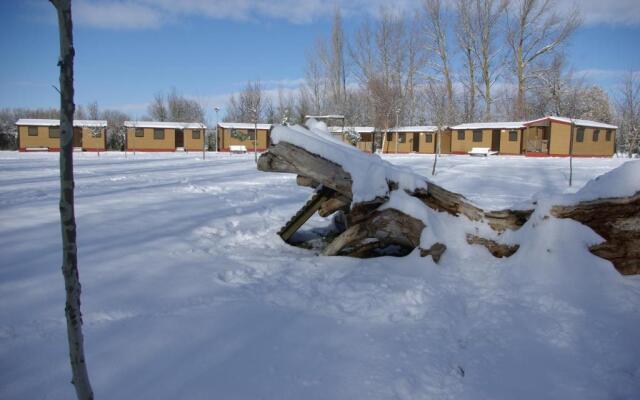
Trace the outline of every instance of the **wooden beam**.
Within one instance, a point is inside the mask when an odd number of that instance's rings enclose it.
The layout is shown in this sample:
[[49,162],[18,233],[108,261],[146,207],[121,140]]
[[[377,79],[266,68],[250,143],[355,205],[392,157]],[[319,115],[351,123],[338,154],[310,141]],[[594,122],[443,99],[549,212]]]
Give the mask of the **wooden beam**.
[[323,203],[330,199],[335,195],[335,191],[329,188],[322,187],[311,198],[285,225],[278,233],[285,242],[288,242],[293,235],[320,207]]

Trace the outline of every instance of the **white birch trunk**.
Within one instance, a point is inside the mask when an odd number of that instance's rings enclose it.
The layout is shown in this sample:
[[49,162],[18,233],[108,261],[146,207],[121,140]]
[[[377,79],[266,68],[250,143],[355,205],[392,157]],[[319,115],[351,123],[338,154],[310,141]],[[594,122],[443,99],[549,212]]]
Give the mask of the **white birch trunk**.
[[73,70],[74,50],[73,46],[71,4],[70,0],[50,0],[56,9],[58,17],[60,41],[60,56],[59,60],[61,104],[60,121],[60,180],[61,186],[60,209],[63,250],[62,272],[64,277],[66,294],[65,315],[66,315],[70,362],[72,371],[72,380],[78,400],[89,400],[94,398],[89,379],[84,352],[80,303],[81,286],[79,280],[77,260],[76,229],[74,209],[73,146],[73,117],[75,106],[73,100],[74,95],[73,80]]

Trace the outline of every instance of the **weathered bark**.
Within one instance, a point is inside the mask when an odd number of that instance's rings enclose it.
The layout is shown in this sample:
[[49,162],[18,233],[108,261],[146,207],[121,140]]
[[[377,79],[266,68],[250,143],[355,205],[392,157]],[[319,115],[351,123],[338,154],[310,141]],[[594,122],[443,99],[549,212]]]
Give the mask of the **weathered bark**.
[[501,244],[493,240],[480,237],[475,235],[467,234],[466,239],[469,244],[476,244],[481,245],[487,248],[492,255],[497,258],[508,257],[512,255],[519,249],[519,245],[511,245]]
[[[379,207],[389,199],[382,197],[366,202],[352,204],[351,177],[341,166],[289,143],[281,142],[262,155],[258,163],[258,168],[263,171],[295,173],[299,175],[297,181],[305,186],[314,181],[335,191],[337,195],[324,200],[315,208],[325,216],[340,209],[344,211],[348,228],[330,243],[324,251],[325,255],[373,256],[386,246],[397,245],[405,251],[419,246],[419,239],[424,226],[422,222],[397,210],[387,209],[379,212]],[[640,192],[633,196],[582,202],[572,206],[556,206],[551,209],[551,215],[557,218],[570,218],[588,226],[604,238],[606,242],[589,248],[592,253],[608,260],[623,274],[640,274]],[[470,220],[485,224],[497,233],[490,238],[467,234],[467,243],[485,246],[495,257],[508,257],[517,252],[519,246],[499,243],[495,238],[507,229],[516,230],[526,223],[533,211],[534,203],[528,210],[508,210],[486,211],[469,202],[463,195],[449,191],[429,181],[426,189],[419,189],[408,194],[418,199],[431,209],[457,216],[464,216]],[[436,263],[446,248],[445,243],[443,248],[421,249],[421,255],[432,255]],[[398,189],[398,183],[389,181],[389,191]]]
[[605,242],[589,247],[592,253],[613,263],[619,272],[626,275],[640,274],[640,191],[633,196],[622,198],[601,199],[593,201],[583,202],[573,206],[556,206],[551,209],[551,215],[560,218],[570,218],[590,227],[594,231],[606,240]]
[[72,383],[75,388],[77,398],[82,400],[93,399],[93,394],[89,379],[85,360],[82,327],[82,316],[80,306],[81,285],[79,280],[77,260],[76,230],[74,206],[73,147],[73,118],[75,107],[74,103],[73,72],[74,50],[73,46],[71,4],[70,0],[50,0],[57,11],[59,27],[60,43],[60,56],[58,64],[60,68],[60,91],[61,95],[60,132],[60,182],[61,186],[60,209],[63,250],[62,272],[64,277],[66,294],[65,315],[66,315],[70,362],[72,371]]
[[446,250],[446,245],[445,245],[441,243],[435,243],[428,249],[421,249],[420,253],[421,257],[425,257],[431,255],[434,262],[438,263],[440,259]]
[[341,254],[355,256],[366,256],[374,249],[383,249],[394,244],[410,251],[419,245],[421,233],[425,225],[420,221],[408,215],[393,209],[386,209],[372,213],[369,218],[349,228],[330,243],[323,253],[325,255],[336,255]]

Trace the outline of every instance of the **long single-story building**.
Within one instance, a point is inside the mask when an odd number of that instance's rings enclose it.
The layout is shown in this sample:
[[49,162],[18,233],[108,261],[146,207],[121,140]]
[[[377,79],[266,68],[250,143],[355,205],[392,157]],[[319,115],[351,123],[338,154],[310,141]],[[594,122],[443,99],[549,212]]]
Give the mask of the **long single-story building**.
[[451,153],[456,154],[466,154],[474,148],[488,148],[501,154],[514,155],[518,155],[522,153],[522,140],[525,123],[521,122],[485,122],[481,123],[467,123],[454,126],[450,128],[452,132],[451,139]]
[[436,136],[438,130],[436,126],[403,126],[405,127],[392,128],[387,131],[383,146],[383,153],[412,153],[434,154],[437,150],[436,141],[440,139],[440,152],[445,154],[451,152],[451,134],[449,130],[445,129],[440,132],[440,135]]
[[524,132],[523,153],[529,156],[570,156],[568,155],[587,157],[611,157],[615,152],[616,146],[615,142],[617,126],[599,122],[586,120],[552,116],[525,122],[526,128]]
[[204,145],[206,125],[202,123],[193,122],[189,123],[181,122],[147,121],[124,121],[127,133],[125,139],[126,144],[125,148],[130,151],[174,151],[178,150],[191,151],[202,151]]
[[[56,119],[19,119],[16,123],[18,130],[18,145],[19,151],[35,151],[39,150],[52,151],[59,151],[60,147],[60,121]],[[106,151],[106,133],[107,121],[103,120],[73,120],[73,147],[85,151]]]
[[[218,124],[218,139],[217,141],[218,151],[230,151],[230,146],[245,146],[246,150],[250,152],[254,151],[254,142],[255,144],[255,150],[261,152],[266,150],[269,144],[270,132],[272,125],[259,123],[257,125],[252,123],[223,122]],[[257,138],[256,135],[256,126],[257,128]]]
[[[588,120],[574,119],[562,117],[550,116],[530,121],[514,122],[495,122],[469,123],[452,126],[452,154],[465,154],[475,147],[488,148],[503,155],[550,156],[567,156],[571,154],[575,156],[592,157],[612,156],[615,151],[615,139],[617,127],[613,125]],[[571,139],[573,129],[573,144]]]

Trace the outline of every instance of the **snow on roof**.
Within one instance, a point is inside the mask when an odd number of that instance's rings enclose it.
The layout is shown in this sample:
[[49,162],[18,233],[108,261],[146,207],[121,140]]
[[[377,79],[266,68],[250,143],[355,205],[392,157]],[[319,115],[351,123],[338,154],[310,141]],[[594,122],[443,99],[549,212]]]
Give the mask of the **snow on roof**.
[[[31,126],[59,126],[61,122],[57,119],[19,119],[16,123],[16,125]],[[73,126],[78,127],[107,127],[107,120],[73,120]]]
[[404,127],[390,128],[389,127],[388,132],[407,132],[411,133],[416,132],[436,132],[438,127],[434,126],[402,126]]
[[610,129],[617,129],[617,126],[595,121],[579,119],[573,119],[565,117],[552,116],[548,116],[542,118],[525,122],[527,126],[540,122],[551,120],[549,121],[553,121],[562,122],[570,124],[573,122],[576,125],[580,126],[597,128]]
[[[256,124],[252,123],[227,122],[222,122],[218,124],[221,128],[230,129],[255,129]],[[270,124],[265,124],[257,123],[257,129],[262,130],[269,130],[274,125]]]
[[468,123],[462,124],[450,127],[453,130],[458,130],[489,129],[520,129],[525,128],[525,122],[517,122],[490,122]]
[[[403,127],[393,128],[389,128],[387,132],[433,132],[437,131],[437,126],[404,126]],[[375,131],[375,127],[365,126],[354,126],[356,127],[345,126],[344,129],[345,132],[350,131],[354,131],[360,133],[371,133]],[[338,133],[342,132],[343,127],[339,126],[332,126],[328,129],[333,133]]]
[[[352,131],[354,131],[358,133],[373,133],[375,129],[374,127],[366,126],[345,126],[344,129],[345,132]],[[328,128],[332,133],[340,133],[344,130],[342,126],[333,126]]]
[[299,125],[291,126],[275,125],[272,131],[271,140],[274,145],[282,141],[303,148],[311,153],[316,154],[339,165],[352,176],[352,187],[353,203],[372,200],[378,197],[385,197],[389,191],[388,181],[398,182],[399,188],[412,191],[418,188],[427,188],[427,179],[415,173],[411,169],[393,164],[381,159],[378,155],[366,153],[349,144],[344,143],[340,140],[332,136],[324,124],[311,119],[307,123],[307,128]]
[[206,129],[206,125],[202,123],[192,122],[177,122],[155,121],[125,121],[124,124],[125,127],[157,128],[180,129]]

